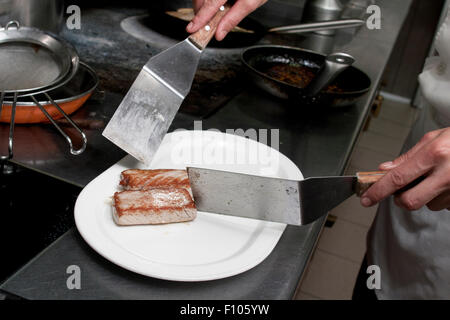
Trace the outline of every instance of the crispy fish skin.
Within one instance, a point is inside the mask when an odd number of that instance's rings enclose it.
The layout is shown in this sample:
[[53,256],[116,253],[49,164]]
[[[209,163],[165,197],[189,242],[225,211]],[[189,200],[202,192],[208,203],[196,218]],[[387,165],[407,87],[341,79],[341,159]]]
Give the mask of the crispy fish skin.
[[140,190],[128,190],[114,193],[113,217],[116,224],[121,225],[163,224],[178,222],[192,221],[196,218],[197,212],[194,202],[186,189],[182,188],[155,188],[144,191]]
[[126,190],[145,190],[153,188],[166,187],[172,186],[174,187],[190,189],[189,179],[186,170],[166,169],[145,170],[137,169],[130,169],[122,172],[121,175],[120,185]]

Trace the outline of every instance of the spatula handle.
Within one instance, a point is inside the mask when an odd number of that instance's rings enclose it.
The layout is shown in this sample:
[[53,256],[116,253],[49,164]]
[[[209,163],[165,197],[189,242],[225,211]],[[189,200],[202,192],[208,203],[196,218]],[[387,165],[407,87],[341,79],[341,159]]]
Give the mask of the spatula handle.
[[356,173],[357,180],[356,191],[357,196],[360,197],[375,183],[381,179],[387,172],[388,171],[373,171],[371,172],[360,172]]
[[208,24],[190,36],[188,38],[202,50],[204,49],[213,37],[217,29],[218,25],[220,21],[225,15],[229,10],[230,6],[226,4],[222,6],[212,19],[210,20]]
[[[384,176],[386,175],[388,171],[374,171],[372,172],[360,172],[356,173],[357,180],[357,184],[355,190],[357,196],[361,197],[372,185],[378,181]],[[416,186],[424,180],[427,176],[421,176],[405,186],[396,191],[395,194],[400,194]]]

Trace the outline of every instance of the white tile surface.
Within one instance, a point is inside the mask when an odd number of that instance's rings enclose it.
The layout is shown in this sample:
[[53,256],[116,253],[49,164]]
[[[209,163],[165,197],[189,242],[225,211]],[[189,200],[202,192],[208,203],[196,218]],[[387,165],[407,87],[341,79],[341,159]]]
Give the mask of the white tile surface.
[[384,136],[389,137],[405,140],[410,130],[409,126],[402,126],[397,123],[384,118],[378,117],[380,118],[373,118],[370,123],[368,131],[375,133],[380,134]]
[[316,251],[305,276],[300,291],[323,299],[337,299],[342,300],[347,299],[351,299],[355,282],[360,266],[359,264],[350,261],[324,252],[320,250],[316,250]]
[[354,164],[350,164],[350,166],[346,169],[345,174],[346,175],[354,175],[358,172],[364,171],[363,169],[355,167],[355,166],[352,165]]
[[404,139],[394,138],[386,138],[388,137],[369,131],[365,131],[361,136],[358,145],[376,152],[380,152],[384,154],[392,156],[394,158],[399,155],[401,150],[404,143]]
[[324,228],[317,246],[322,251],[333,254],[356,263],[356,264],[360,264],[362,261],[366,251],[366,238],[368,227],[363,226],[338,218],[331,228]]
[[342,203],[337,207],[330,212],[330,213],[343,220],[357,224],[363,227],[369,228],[373,221],[377,210],[377,206],[368,208],[363,207],[360,203],[360,199],[355,195],[354,195]]
[[396,158],[390,155],[375,151],[362,146],[357,146],[354,151],[351,162],[352,166],[354,167],[363,169],[365,171],[374,171],[378,170],[379,165],[384,162],[394,160],[392,159]]
[[414,123],[417,109],[410,106],[410,105],[406,104],[385,99],[383,102],[379,116],[381,118],[387,119],[392,121],[403,126],[410,127]]

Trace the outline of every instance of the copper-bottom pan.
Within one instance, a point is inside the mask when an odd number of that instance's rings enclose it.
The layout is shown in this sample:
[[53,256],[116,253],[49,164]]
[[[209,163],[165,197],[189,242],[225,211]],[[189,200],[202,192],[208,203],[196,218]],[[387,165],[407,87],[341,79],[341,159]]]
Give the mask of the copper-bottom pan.
[[[62,109],[66,114],[70,115],[80,108],[90,97],[98,84],[98,78],[95,72],[87,64],[81,63],[75,75],[67,84],[48,93],[52,98]],[[16,105],[15,124],[46,123],[50,122],[47,117],[33,101],[29,98],[20,98]],[[54,120],[64,117],[50,101],[45,100],[45,96],[39,94],[38,98],[40,103]],[[3,105],[0,117],[0,122],[9,123],[11,119],[12,107],[12,101],[5,101]]]

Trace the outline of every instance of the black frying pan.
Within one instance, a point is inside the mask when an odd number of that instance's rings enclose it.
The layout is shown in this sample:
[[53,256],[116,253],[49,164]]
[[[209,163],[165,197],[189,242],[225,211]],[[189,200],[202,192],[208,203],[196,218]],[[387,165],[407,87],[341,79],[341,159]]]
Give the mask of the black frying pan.
[[250,47],[244,50],[241,56],[242,62],[249,72],[248,73],[252,81],[260,88],[279,98],[292,100],[299,104],[306,105],[320,105],[336,107],[348,106],[353,104],[371,88],[371,80],[365,73],[354,67],[349,67],[337,76],[337,77],[329,86],[313,96],[308,95],[306,89],[308,84],[318,72],[324,63],[326,56],[312,51],[292,47],[267,45],[269,46],[256,46]]

